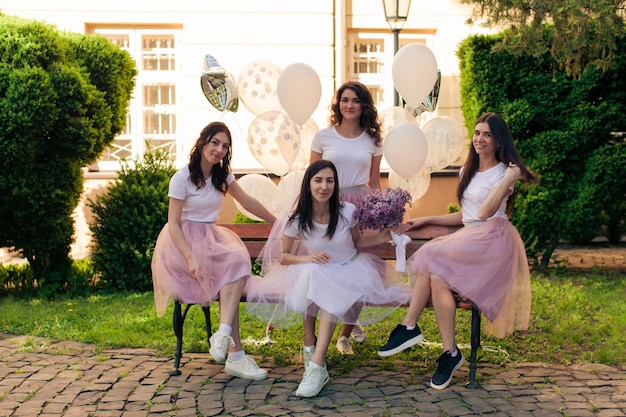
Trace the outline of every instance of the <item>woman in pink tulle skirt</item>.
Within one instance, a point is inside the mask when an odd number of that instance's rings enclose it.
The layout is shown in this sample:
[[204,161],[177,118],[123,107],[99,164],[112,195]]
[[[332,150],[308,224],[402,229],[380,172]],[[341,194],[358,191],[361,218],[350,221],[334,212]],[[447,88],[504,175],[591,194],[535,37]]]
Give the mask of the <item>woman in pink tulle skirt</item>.
[[392,332],[387,343],[377,352],[381,356],[389,356],[403,351],[424,339],[417,322],[428,301],[432,299],[443,347],[443,353],[438,360],[438,366],[431,380],[431,387],[442,390],[450,383],[453,374],[465,361],[455,342],[456,299],[471,300],[491,322],[486,329],[500,338],[515,331],[528,329],[531,302],[530,275],[524,244],[517,230],[508,219],[513,207],[514,184],[518,180],[528,183],[538,182],[536,176],[526,168],[514,144],[511,133],[502,117],[494,113],[486,113],[477,120],[468,157],[461,170],[457,195],[462,211],[453,214],[412,219],[401,227],[402,231],[416,229],[427,224],[464,226],[455,233],[429,241],[408,259],[408,269],[413,288],[413,295],[404,320]]
[[[263,265],[268,271],[264,277],[254,277],[248,281],[246,290],[248,312],[263,319],[271,319],[273,324],[286,326],[299,323],[299,318],[313,322],[313,326],[304,326],[304,342],[305,374],[296,392],[297,396],[310,397],[317,395],[329,379],[325,361],[325,356],[337,322],[356,303],[364,305],[360,320],[372,322],[380,319],[410,299],[410,289],[402,276],[389,268],[384,260],[371,254],[358,252],[356,248],[385,243],[391,239],[388,229],[367,236],[360,233],[354,213],[356,208],[353,204],[339,201],[337,172],[331,161],[319,160],[310,165],[305,173],[297,206],[290,216],[284,232],[282,252],[276,259],[263,259]],[[297,236],[306,250],[306,254],[294,254],[290,251]],[[315,335],[315,322],[319,312],[318,336]],[[388,305],[388,309],[373,306],[378,303]]]
[[176,172],[170,181],[168,220],[157,240],[152,261],[154,296],[157,315],[163,316],[168,303],[172,299],[184,304],[195,304],[207,306],[219,297],[220,309],[220,326],[210,339],[210,354],[217,363],[225,363],[226,372],[239,377],[250,379],[265,379],[268,372],[259,368],[251,357],[246,355],[241,344],[239,332],[239,303],[247,279],[251,273],[250,256],[245,246],[238,236],[228,229],[216,225],[224,196],[227,192],[246,209],[268,222],[273,222],[276,218],[257,200],[250,196],[237,184],[230,168],[232,138],[229,130],[223,122],[212,122],[204,128],[191,151],[189,164]]

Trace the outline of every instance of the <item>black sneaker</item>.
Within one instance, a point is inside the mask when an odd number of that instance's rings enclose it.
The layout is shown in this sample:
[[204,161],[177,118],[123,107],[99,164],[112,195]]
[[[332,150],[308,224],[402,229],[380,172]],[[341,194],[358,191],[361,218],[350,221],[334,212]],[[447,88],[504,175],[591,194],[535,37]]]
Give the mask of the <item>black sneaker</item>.
[[391,356],[411,347],[423,340],[425,338],[417,325],[413,330],[408,330],[406,326],[399,324],[391,333],[388,342],[378,350],[378,355],[384,357]]
[[438,366],[431,380],[430,385],[432,388],[440,390],[446,388],[450,383],[454,372],[461,367],[464,362],[464,358],[460,351],[457,347],[457,357],[452,357],[450,352],[446,351],[437,359]]

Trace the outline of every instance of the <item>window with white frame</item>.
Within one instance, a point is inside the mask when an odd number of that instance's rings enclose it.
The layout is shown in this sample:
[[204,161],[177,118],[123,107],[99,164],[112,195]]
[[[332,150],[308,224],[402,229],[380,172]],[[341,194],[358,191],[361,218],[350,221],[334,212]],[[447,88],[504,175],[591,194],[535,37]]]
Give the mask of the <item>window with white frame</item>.
[[99,169],[112,170],[119,168],[119,160],[124,159],[129,160],[144,153],[148,146],[151,150],[164,149],[169,153],[172,160],[176,160],[178,151],[176,110],[177,98],[177,81],[180,76],[176,62],[179,31],[170,29],[140,29],[136,28],[116,29],[95,29],[94,32],[101,34],[131,54],[136,61],[138,73],[133,94],[127,110],[125,129],[104,152],[98,163]]

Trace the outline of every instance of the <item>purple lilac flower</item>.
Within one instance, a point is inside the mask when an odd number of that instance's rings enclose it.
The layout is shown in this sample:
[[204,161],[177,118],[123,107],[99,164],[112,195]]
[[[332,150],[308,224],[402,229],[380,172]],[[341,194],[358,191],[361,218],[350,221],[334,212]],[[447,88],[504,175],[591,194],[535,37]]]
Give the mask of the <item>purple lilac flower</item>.
[[399,188],[386,188],[384,194],[379,190],[374,191],[373,193],[363,198],[355,211],[354,216],[358,221],[359,229],[377,229],[385,227],[394,227],[401,224],[406,210],[406,204],[411,205],[411,195],[405,190]]

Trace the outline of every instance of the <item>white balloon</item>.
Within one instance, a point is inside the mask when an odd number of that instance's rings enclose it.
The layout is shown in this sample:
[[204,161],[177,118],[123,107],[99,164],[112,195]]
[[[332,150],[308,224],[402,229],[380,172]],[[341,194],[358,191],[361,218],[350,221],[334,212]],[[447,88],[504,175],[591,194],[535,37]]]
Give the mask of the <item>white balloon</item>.
[[289,116],[299,125],[304,125],[309,119],[319,104],[321,96],[321,82],[317,73],[311,66],[303,63],[295,63],[286,67],[281,73],[278,79],[277,88],[278,98],[280,103]]
[[267,169],[271,172],[279,176],[285,175],[290,169],[298,153],[300,140],[300,129],[286,113],[272,111],[265,112],[256,117],[251,124],[248,131],[248,142],[249,148],[255,158],[259,162]]
[[416,108],[423,102],[430,93],[438,77],[438,66],[434,54],[429,48],[424,45],[415,43],[411,43],[400,48],[394,57],[392,64],[392,78],[397,91],[406,102],[409,107]]
[[402,123],[390,130],[383,144],[383,152],[386,159],[392,169],[404,178],[409,179],[418,172],[422,167],[426,159],[428,152],[428,144],[425,135],[417,125],[407,122]]
[[412,177],[407,179],[403,178],[393,170],[389,174],[388,181],[391,188],[399,187],[407,191],[411,194],[411,201],[415,202],[425,195],[430,185],[431,179],[430,173],[420,169],[420,171]]
[[304,169],[308,166],[310,161],[311,147],[314,136],[320,130],[314,119],[309,119],[304,125],[300,126],[300,144],[298,154],[292,167],[297,170]]
[[253,61],[245,66],[241,72],[237,82],[237,95],[252,114],[258,115],[267,111],[281,111],[282,107],[278,99],[277,90],[277,84],[280,73],[280,68],[273,63],[268,61]]
[[451,117],[444,116],[440,116],[432,119],[425,124],[422,128],[428,143],[428,156],[424,164],[423,169],[428,172],[433,172],[444,168],[455,162],[463,153],[467,151],[466,144],[466,130],[461,124]]
[[304,171],[301,170],[297,171],[292,171],[283,176],[277,187],[277,199],[282,208],[286,208],[286,205],[290,205],[293,204],[301,189],[301,185],[304,177]]
[[[245,192],[255,198],[262,204],[273,214],[276,216],[280,213],[282,207],[278,201],[277,196],[277,186],[269,177],[258,174],[245,174],[237,180],[238,183]],[[243,208],[237,200],[234,200],[236,206],[239,211],[246,216],[254,220],[260,221],[263,220]]]
[[399,106],[394,106],[382,110],[378,114],[381,125],[381,134],[384,139],[390,130],[399,124],[407,122],[417,124],[415,117],[406,109]]

